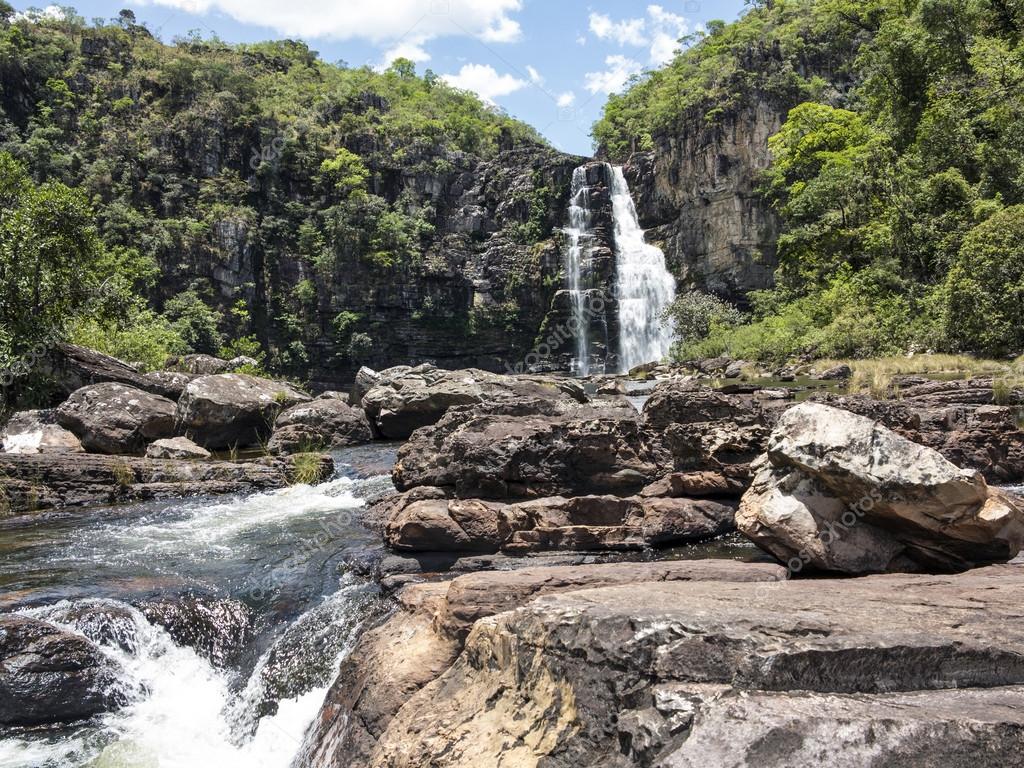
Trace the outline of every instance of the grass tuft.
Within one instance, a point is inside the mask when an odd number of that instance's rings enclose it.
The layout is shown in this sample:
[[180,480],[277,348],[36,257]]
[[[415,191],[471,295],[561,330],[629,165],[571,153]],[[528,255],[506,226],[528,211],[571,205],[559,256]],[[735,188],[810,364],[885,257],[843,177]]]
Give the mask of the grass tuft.
[[294,484],[305,485],[315,485],[323,480],[323,472],[322,455],[318,453],[298,453],[291,457],[293,466],[292,480]]

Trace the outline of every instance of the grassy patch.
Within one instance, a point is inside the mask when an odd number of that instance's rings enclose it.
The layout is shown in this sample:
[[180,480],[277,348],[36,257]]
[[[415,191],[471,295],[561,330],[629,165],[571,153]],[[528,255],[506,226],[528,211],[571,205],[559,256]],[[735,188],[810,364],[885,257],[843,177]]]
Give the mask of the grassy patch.
[[1021,361],[1013,363],[978,358],[967,355],[933,354],[922,354],[911,356],[896,356],[866,359],[824,359],[816,362],[816,367],[822,370],[838,365],[844,364],[850,366],[854,373],[872,377],[876,374],[894,376],[919,374],[930,375],[942,374],[974,376],[1005,374]]
[[291,460],[293,465],[292,480],[294,484],[305,485],[315,485],[323,480],[323,474],[322,455],[318,453],[300,453],[293,456]]
[[115,483],[119,489],[124,490],[131,488],[134,483],[134,473],[130,465],[124,461],[118,461],[113,464],[111,468]]

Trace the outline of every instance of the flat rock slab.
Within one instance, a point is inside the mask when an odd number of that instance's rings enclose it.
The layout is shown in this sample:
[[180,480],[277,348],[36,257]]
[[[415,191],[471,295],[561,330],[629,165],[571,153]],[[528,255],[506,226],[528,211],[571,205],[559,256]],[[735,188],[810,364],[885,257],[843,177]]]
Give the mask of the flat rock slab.
[[[294,467],[290,459],[261,459],[243,462],[171,460],[95,455],[68,455],[50,454],[28,455],[0,454],[0,514],[12,515],[62,507],[97,505],[186,496],[248,493],[285,487],[293,483]],[[321,475],[324,480],[333,472],[333,462],[325,455],[321,461]]]
[[[467,639],[465,650],[448,672],[414,696],[391,721],[369,764],[380,766],[434,765],[653,766],[952,765],[989,766],[1018,765],[1024,735],[1018,706],[1024,681],[1024,612],[1020,607],[1024,567],[994,566],[955,576],[884,575],[855,579],[768,583],[672,582],[599,588],[536,598],[524,607],[478,621]],[[894,755],[893,761],[876,759],[872,739]],[[786,697],[817,702],[786,710]],[[789,721],[773,716],[771,709],[789,711]],[[913,762],[916,748],[924,749],[925,761]],[[814,746],[829,737],[831,746]],[[873,712],[881,725],[872,729]]]

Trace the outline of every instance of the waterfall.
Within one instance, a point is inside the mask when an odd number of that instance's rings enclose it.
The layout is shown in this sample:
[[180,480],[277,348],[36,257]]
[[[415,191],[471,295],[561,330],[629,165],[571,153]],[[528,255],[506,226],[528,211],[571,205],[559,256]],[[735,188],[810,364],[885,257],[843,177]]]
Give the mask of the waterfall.
[[612,200],[615,231],[617,299],[620,334],[619,341],[619,373],[626,373],[635,366],[660,360],[668,354],[673,340],[673,332],[667,323],[663,322],[662,315],[675,299],[675,280],[667,269],[664,254],[659,248],[646,243],[629,189],[621,167],[612,167]]
[[575,355],[573,359],[573,372],[580,376],[586,376],[590,374],[589,319],[587,311],[588,292],[584,287],[583,275],[586,244],[592,239],[590,201],[590,189],[587,183],[586,167],[582,166],[574,170],[569,211],[569,226],[565,231],[569,241],[566,257],[566,269],[567,289],[570,296],[573,326],[575,330]]

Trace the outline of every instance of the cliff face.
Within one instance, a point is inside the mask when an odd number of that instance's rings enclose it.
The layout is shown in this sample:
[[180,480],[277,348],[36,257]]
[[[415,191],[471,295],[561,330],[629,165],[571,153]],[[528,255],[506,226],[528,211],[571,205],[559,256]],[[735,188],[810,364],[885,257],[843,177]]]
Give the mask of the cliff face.
[[655,150],[634,154],[624,169],[632,191],[642,225],[649,230],[648,239],[663,248],[670,270],[678,277],[680,289],[700,288],[743,304],[746,292],[771,286],[776,262],[776,242],[780,225],[779,219],[757,192],[759,174],[770,164],[767,139],[781,127],[787,110],[760,99],[752,99],[749,105],[722,117],[712,126],[706,122],[703,111],[696,111],[682,120],[679,131],[655,137]]

